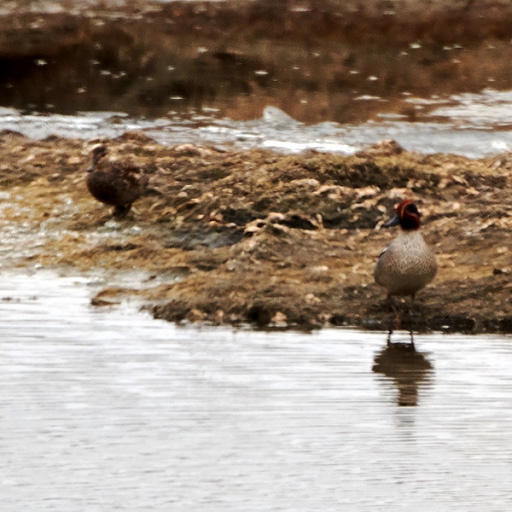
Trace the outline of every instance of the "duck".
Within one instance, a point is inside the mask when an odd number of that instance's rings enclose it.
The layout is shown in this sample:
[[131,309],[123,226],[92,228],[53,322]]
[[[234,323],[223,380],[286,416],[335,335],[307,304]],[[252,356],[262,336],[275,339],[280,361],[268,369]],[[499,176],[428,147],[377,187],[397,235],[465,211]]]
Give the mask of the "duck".
[[94,198],[103,203],[114,207],[113,216],[118,219],[124,218],[130,210],[133,203],[143,195],[146,190],[148,179],[145,175],[142,168],[131,162],[110,160],[107,156],[107,149],[103,144],[92,149],[92,164],[87,170],[87,174],[86,184],[89,191]]
[[432,250],[425,241],[420,231],[421,224],[420,219],[420,214],[416,205],[411,199],[404,199],[396,206],[396,215],[383,226],[388,227],[400,225],[401,232],[379,255],[374,271],[375,282],[387,291],[388,298],[395,296],[409,296],[414,300],[415,295],[433,280],[437,273],[437,265],[435,256]]

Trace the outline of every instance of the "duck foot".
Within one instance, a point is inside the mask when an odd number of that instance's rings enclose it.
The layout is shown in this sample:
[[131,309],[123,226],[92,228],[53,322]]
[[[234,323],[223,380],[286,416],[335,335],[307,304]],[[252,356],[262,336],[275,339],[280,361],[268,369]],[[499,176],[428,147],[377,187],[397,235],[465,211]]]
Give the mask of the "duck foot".
[[[408,344],[412,351],[415,351],[414,336],[413,330],[409,330],[409,344]],[[388,331],[387,338],[387,346],[395,345],[392,341],[392,337],[394,330],[390,328]],[[400,345],[405,345],[402,343],[397,343]]]
[[131,204],[127,204],[129,205],[116,205],[113,211],[113,217],[117,219],[122,219],[126,217],[131,208]]

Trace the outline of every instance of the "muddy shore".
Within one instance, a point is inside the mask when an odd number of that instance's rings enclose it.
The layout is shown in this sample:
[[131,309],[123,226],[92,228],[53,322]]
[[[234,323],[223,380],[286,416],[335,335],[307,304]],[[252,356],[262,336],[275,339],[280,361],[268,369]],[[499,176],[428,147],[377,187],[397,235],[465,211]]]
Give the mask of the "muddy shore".
[[355,325],[373,329],[386,328],[389,316],[384,293],[373,281],[372,270],[379,252],[397,233],[381,228],[400,198],[413,197],[423,213],[424,235],[437,254],[439,273],[433,284],[419,294],[412,314],[403,316],[403,327],[468,332],[512,332],[512,255],[510,191],[512,160],[510,153],[478,161],[451,155],[424,155],[406,152],[392,143],[384,143],[351,157],[313,152],[288,157],[265,151],[227,152],[213,148],[192,146],[164,147],[140,133],[128,133],[116,140],[105,140],[113,159],[128,159],[143,166],[151,182],[147,195],[136,203],[135,210],[123,221],[114,221],[108,208],[94,200],[85,189],[85,170],[90,161],[90,147],[99,142],[52,138],[36,142],[12,131],[0,133],[0,176],[2,247],[0,262],[3,268],[51,268],[85,272],[102,270],[110,277],[121,271],[145,271],[146,279],[132,288],[106,287],[92,302],[99,307],[112,305],[134,296],[157,317],[176,322],[200,322],[235,325],[249,323],[259,327],[313,329],[328,325]]
[[[470,332],[512,332],[512,210],[510,206],[512,155],[476,160],[450,155],[425,155],[406,152],[390,142],[349,157],[312,152],[290,157],[260,150],[241,152],[194,146],[163,147],[141,133],[128,133],[116,140],[86,141],[50,137],[40,142],[6,130],[0,133],[0,263],[3,269],[43,267],[75,272],[104,272],[107,283],[118,272],[141,272],[147,277],[130,289],[107,286],[92,302],[100,308],[132,296],[158,317],[177,322],[197,322],[311,330],[327,325],[355,325],[378,329],[386,328],[389,318],[384,292],[373,283],[372,272],[376,257],[397,233],[380,228],[402,197],[413,197],[423,213],[424,234],[437,253],[439,272],[435,282],[418,296],[414,312],[402,318],[403,327]],[[411,105],[410,96],[427,99],[492,88],[510,90],[512,8],[507,1],[487,1],[419,2],[304,2],[259,0],[252,2],[149,3],[133,0],[112,8],[101,2],[94,8],[60,0],[49,10],[39,9],[46,2],[4,3],[0,15],[1,106],[17,107],[23,112],[71,113],[95,110],[124,112],[136,116],[190,115],[208,111],[237,120],[259,118],[263,108],[271,104],[304,123],[327,121],[359,123],[392,114],[413,122],[429,111],[429,102]],[[143,166],[150,179],[149,191],[126,220],[117,221],[87,193],[84,180],[92,145],[105,142],[114,158],[129,159]]]

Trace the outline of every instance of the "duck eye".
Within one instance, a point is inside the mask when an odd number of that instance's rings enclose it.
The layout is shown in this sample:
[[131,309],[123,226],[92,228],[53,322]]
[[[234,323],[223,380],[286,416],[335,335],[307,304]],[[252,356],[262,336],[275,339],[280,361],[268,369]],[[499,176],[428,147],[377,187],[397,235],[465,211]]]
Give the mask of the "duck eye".
[[405,209],[405,210],[407,213],[411,213],[417,215],[419,218],[420,214],[415,204],[408,204]]

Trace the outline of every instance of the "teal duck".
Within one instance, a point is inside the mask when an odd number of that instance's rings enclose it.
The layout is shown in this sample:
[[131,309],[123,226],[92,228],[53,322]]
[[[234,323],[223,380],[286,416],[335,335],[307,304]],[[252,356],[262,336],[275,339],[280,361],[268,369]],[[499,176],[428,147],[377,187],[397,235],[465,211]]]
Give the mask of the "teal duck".
[[426,243],[420,232],[420,214],[415,204],[409,199],[403,199],[396,208],[396,216],[383,226],[388,227],[400,225],[402,231],[395,240],[386,248],[382,252],[379,257],[374,270],[374,276],[376,283],[386,289],[388,296],[410,296],[414,298],[415,294],[422,289],[433,280],[437,272],[437,266],[435,257],[432,251]]
[[87,187],[92,196],[99,201],[103,203],[114,207],[113,214],[115,218],[123,218],[130,210],[133,203],[145,192],[148,181],[147,176],[145,176],[142,168],[131,162],[111,160],[107,158],[107,151],[106,147],[101,145],[94,148],[92,152],[92,165],[87,169],[88,173],[86,181]]

